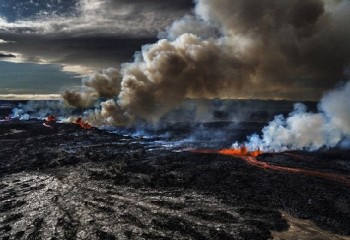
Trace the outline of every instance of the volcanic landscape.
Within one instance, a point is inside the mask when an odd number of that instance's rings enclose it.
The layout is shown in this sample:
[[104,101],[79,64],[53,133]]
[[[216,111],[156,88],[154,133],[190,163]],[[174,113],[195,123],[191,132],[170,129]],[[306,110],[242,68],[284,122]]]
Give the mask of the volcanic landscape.
[[[231,117],[224,111],[214,111],[212,122],[169,122],[156,130],[135,134],[124,134],[128,132],[138,132],[134,129],[117,130],[92,128],[87,129],[75,123],[61,123],[52,121],[46,127],[43,120],[33,119],[22,121],[15,119],[5,119],[14,103],[8,103],[1,109],[0,136],[0,236],[5,239],[221,239],[350,239],[350,150],[336,148],[313,151],[288,151],[277,153],[250,153],[245,149],[230,149],[233,140],[242,141],[248,135],[259,131],[278,112],[283,114],[291,111],[293,103],[280,102],[273,112],[266,111],[269,107],[254,110],[245,115],[244,120],[234,124],[224,120]],[[311,109],[316,107],[314,103],[309,103]],[[248,103],[252,106],[257,103]]]

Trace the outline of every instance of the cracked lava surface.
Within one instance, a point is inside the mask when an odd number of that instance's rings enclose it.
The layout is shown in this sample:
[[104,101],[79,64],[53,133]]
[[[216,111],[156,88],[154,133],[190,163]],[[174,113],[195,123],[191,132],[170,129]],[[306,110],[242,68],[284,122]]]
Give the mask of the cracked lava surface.
[[350,234],[350,193],[348,185],[338,181],[308,174],[299,174],[267,168],[261,169],[260,162],[275,166],[290,168],[298,168],[307,171],[330,173],[347,177],[350,173],[350,152],[343,150],[312,153],[297,152],[273,154],[263,154],[254,159],[239,160],[236,156],[226,156],[218,153],[178,152],[160,148],[152,151],[138,139],[121,136],[94,129],[86,130],[72,124],[53,124],[53,128],[46,128],[38,121],[20,122],[15,121],[0,123],[0,236],[4,239],[270,239],[276,232],[279,238],[294,224],[280,212],[287,213],[295,219],[306,219],[314,224],[318,229],[329,233],[327,238],[313,238],[317,239],[343,239]]

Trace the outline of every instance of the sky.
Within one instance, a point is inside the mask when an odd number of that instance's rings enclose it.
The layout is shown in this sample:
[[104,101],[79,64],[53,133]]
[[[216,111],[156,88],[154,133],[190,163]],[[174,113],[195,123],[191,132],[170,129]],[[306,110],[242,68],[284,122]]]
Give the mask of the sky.
[[192,0],[63,0],[8,0],[0,2],[0,96],[12,94],[56,94],[68,88],[77,87],[81,84],[80,76],[84,76],[98,70],[110,67],[118,67],[122,62],[132,61],[135,51],[139,51],[142,45],[155,42],[157,39],[158,33],[162,31],[176,19],[191,13],[193,5]]
[[130,111],[152,111],[143,104],[148,101],[150,107],[161,103],[176,104],[186,97],[205,98],[243,98],[317,100],[328,90],[349,79],[350,67],[350,0],[163,0],[0,0],[0,96],[19,94],[62,94],[69,105],[81,107],[93,102],[95,96],[117,99],[119,108]]

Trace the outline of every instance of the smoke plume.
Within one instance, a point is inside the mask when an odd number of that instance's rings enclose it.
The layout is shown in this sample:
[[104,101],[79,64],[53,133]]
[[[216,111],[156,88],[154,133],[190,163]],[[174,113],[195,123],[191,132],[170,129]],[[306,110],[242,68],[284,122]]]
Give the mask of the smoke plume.
[[[286,118],[281,115],[276,116],[274,120],[270,122],[268,126],[264,127],[262,131],[262,136],[255,135],[248,137],[248,141],[244,145],[253,150],[259,149],[265,151],[272,152],[290,150],[317,150],[323,147],[329,148],[339,145],[346,147],[348,145],[350,134],[350,104],[349,100],[350,88],[350,81],[343,86],[326,94],[319,103],[319,112],[315,113],[307,112],[306,106],[302,104],[296,104],[293,112]],[[235,147],[240,144],[236,143]]]
[[81,90],[77,91],[73,90],[67,90],[62,93],[63,98],[68,105],[73,107],[80,108],[86,108],[92,106],[100,97],[107,98],[112,98],[118,95],[120,90],[121,76],[118,70],[113,68],[103,69],[101,72],[95,72],[90,76],[82,79],[82,85]]
[[[112,99],[102,105],[102,112],[93,115],[109,118],[108,123],[120,125],[138,118],[155,121],[186,98],[253,98],[274,99],[279,98],[288,99],[313,100],[317,99],[338,80],[344,78],[344,69],[350,65],[350,2],[346,0],[265,0],[258,1],[248,0],[196,0],[195,16],[187,16],[177,21],[159,36],[164,38],[153,44],[143,46],[141,51],[135,54],[135,62],[123,64],[119,72],[114,69],[95,74],[83,83],[83,91],[67,91],[62,95],[68,104],[75,107],[86,107],[93,104],[97,97],[104,97]],[[323,118],[310,119],[321,125]],[[298,107],[294,114],[302,114],[302,110]],[[307,119],[313,117],[304,112],[303,117]],[[341,123],[332,123],[333,126]],[[310,148],[316,148],[319,144]]]

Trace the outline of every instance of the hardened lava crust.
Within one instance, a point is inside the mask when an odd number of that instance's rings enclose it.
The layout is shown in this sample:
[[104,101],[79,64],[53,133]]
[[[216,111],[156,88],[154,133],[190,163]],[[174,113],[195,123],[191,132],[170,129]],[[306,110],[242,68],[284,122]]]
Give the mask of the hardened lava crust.
[[[139,139],[122,136],[93,128],[85,130],[74,124],[50,123],[51,127],[45,127],[41,121],[30,121],[22,122],[13,120],[0,122],[0,236],[5,239],[186,239],[270,239],[273,232],[287,231],[289,227],[281,212],[285,212],[297,218],[310,220],[323,230],[342,235],[350,235],[350,186],[343,182],[309,175],[258,168],[236,157],[204,152],[176,151],[152,147]],[[301,152],[289,152],[274,154],[262,154],[257,159],[271,164],[338,174],[346,177],[350,175],[350,151],[337,149],[313,153]]]

